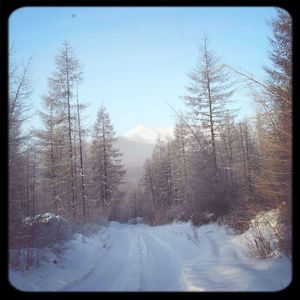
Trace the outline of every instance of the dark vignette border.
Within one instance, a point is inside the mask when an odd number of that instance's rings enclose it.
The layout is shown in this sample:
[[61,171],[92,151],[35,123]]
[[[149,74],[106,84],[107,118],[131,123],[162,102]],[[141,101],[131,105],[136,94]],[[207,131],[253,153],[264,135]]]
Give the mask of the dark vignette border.
[[[1,180],[0,193],[0,227],[1,231],[0,258],[1,258],[0,265],[1,274],[0,285],[0,295],[1,299],[23,299],[38,299],[46,297],[53,299],[53,297],[63,299],[67,298],[80,297],[96,298],[109,296],[134,297],[134,296],[151,297],[161,296],[174,297],[180,296],[187,297],[228,297],[238,299],[241,297],[285,298],[296,290],[299,283],[299,259],[297,258],[298,250],[296,243],[297,239],[297,214],[299,205],[297,199],[295,174],[297,163],[297,127],[297,96],[298,94],[297,77],[299,66],[297,59],[299,36],[299,29],[298,20],[300,16],[299,11],[297,13],[297,0],[264,0],[260,1],[248,0],[203,0],[169,1],[171,0],[154,1],[144,0],[142,1],[126,0],[29,0],[0,0],[0,32],[1,44],[0,51],[1,57],[0,90],[1,94],[0,103],[0,133],[1,145],[0,149],[1,153],[0,168]],[[210,292],[206,293],[184,292],[170,292],[166,293],[158,292],[145,292],[141,295],[132,292],[110,293],[106,292],[98,293],[90,292],[86,293],[82,292],[20,292],[10,285],[8,278],[8,163],[8,123],[7,125],[8,107],[8,23],[10,14],[19,8],[25,6],[98,6],[198,6],[222,6],[226,7],[235,6],[245,7],[250,6],[257,6],[280,7],[288,11],[292,17],[293,21],[293,200],[293,278],[291,284],[286,288],[279,292]]]

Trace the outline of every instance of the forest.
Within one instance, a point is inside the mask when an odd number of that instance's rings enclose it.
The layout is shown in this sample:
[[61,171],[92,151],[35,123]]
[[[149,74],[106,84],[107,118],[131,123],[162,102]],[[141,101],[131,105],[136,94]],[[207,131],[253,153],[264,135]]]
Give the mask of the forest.
[[[275,209],[279,212],[280,220],[273,228],[278,238],[278,250],[291,259],[292,255],[292,53],[292,19],[286,11],[278,9],[277,16],[269,24],[273,34],[270,38],[269,55],[271,66],[264,68],[266,81],[260,81],[246,71],[224,63],[219,57],[222,53],[222,49],[211,49],[209,37],[204,37],[200,44],[198,62],[188,75],[185,95],[179,95],[187,110],[183,112],[170,105],[170,111],[176,115],[174,137],[167,139],[158,139],[151,157],[144,163],[142,175],[137,184],[125,185],[126,168],[122,162],[122,154],[116,145],[117,137],[107,107],[100,102],[95,123],[89,128],[85,125],[88,118],[86,112],[87,104],[81,99],[80,85],[84,78],[80,61],[68,40],[63,41],[53,64],[54,72],[48,76],[48,88],[41,99],[43,109],[37,112],[42,123],[41,128],[25,129],[30,118],[29,111],[33,83],[30,72],[30,60],[23,65],[16,64],[14,57],[17,45],[11,44],[9,50],[9,93],[8,106],[9,178],[8,182],[9,226],[9,248],[22,248],[29,239],[34,239],[34,232],[24,231],[24,220],[49,212],[59,215],[75,225],[96,223],[101,220],[124,222],[139,217],[152,226],[167,224],[177,221],[191,221],[196,227],[213,222],[228,226],[240,234],[250,227],[251,221],[258,213]],[[255,101],[257,107],[255,117],[236,121],[238,112],[230,108],[233,95],[240,89],[247,90],[248,97]],[[262,258],[268,257],[271,248],[258,229],[255,233],[255,242],[249,246],[255,256]]]

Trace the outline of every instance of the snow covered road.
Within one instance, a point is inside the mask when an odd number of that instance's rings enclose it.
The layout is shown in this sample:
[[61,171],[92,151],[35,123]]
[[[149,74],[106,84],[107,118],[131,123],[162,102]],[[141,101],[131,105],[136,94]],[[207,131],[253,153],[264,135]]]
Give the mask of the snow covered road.
[[[114,239],[111,249],[105,258],[100,261],[92,272],[78,283],[66,288],[67,291],[147,291],[164,290],[168,291],[181,290],[185,289],[182,279],[182,275],[179,263],[167,249],[151,236],[139,225],[122,225],[115,228],[112,232]],[[110,270],[106,273],[104,270]]]
[[10,271],[10,279],[13,285],[22,290],[35,290],[46,291],[50,290],[71,291],[271,291],[280,290],[288,285],[291,279],[291,265],[287,258],[274,258],[266,260],[259,260],[251,258],[246,254],[244,236],[235,236],[228,234],[223,227],[213,224],[202,226],[196,229],[189,223],[176,223],[168,225],[152,227],[142,224],[133,225],[111,222],[109,226],[101,229],[98,233],[87,237],[78,234],[74,240],[67,243],[67,250],[59,258],[60,264],[45,264],[38,268],[32,269],[25,272],[15,271]]

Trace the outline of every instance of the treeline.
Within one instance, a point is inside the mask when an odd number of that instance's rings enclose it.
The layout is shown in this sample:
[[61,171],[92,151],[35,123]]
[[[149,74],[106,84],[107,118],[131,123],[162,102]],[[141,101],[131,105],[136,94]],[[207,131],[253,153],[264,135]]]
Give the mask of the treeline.
[[[290,16],[284,10],[278,10],[278,17],[272,21],[273,36],[271,40],[270,59],[273,66],[265,68],[266,80],[262,83],[250,75],[224,64],[209,46],[206,38],[203,42],[198,64],[189,75],[189,83],[186,94],[183,98],[188,113],[175,112],[178,120],[175,130],[175,137],[167,141],[158,140],[151,159],[147,161],[144,167],[144,177],[134,193],[134,202],[128,214],[141,216],[153,224],[167,223],[176,220],[191,220],[197,225],[212,221],[219,221],[229,225],[239,232],[248,229],[251,219],[259,212],[278,208],[280,216],[280,224],[274,228],[278,237],[281,250],[291,256],[291,251],[292,159],[292,24]],[[252,118],[236,122],[235,113],[229,105],[236,89],[246,88],[250,91],[258,107],[256,115]],[[243,83],[237,86],[236,81]]]
[[[52,212],[61,215],[74,222],[80,223],[91,222],[102,217],[113,218],[122,197],[119,187],[123,180],[125,171],[121,161],[121,153],[114,147],[115,133],[106,108],[103,104],[100,106],[94,126],[89,130],[84,126],[86,105],[80,101],[78,86],[82,80],[82,68],[75,56],[68,42],[64,42],[55,60],[55,70],[48,80],[48,91],[43,97],[43,110],[38,112],[42,122],[41,128],[28,130],[25,134],[23,127],[28,117],[26,103],[31,92],[29,65],[20,70],[13,62],[13,52],[11,52],[9,103],[9,220],[11,236],[15,236],[21,225],[24,217],[33,216],[39,213]],[[86,141],[89,135],[90,141]]]

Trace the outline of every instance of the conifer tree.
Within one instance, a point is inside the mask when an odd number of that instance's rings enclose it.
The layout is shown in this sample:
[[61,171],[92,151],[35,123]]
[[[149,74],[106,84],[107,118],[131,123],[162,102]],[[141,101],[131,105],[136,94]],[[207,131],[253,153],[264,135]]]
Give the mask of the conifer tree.
[[114,130],[108,113],[106,107],[102,104],[98,112],[96,121],[93,128],[92,135],[91,155],[90,156],[92,167],[92,178],[93,186],[90,191],[92,195],[91,196],[98,207],[105,210],[111,209],[114,204],[114,201],[118,201],[121,196],[121,193],[118,186],[123,182],[125,171],[121,162],[121,154],[117,148],[115,148],[114,143],[116,139]]

